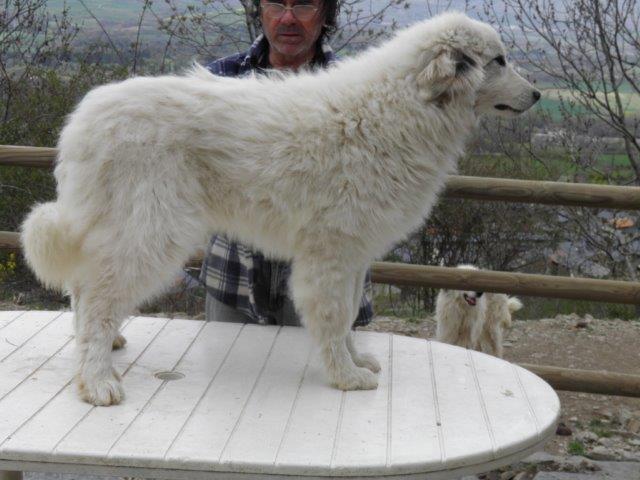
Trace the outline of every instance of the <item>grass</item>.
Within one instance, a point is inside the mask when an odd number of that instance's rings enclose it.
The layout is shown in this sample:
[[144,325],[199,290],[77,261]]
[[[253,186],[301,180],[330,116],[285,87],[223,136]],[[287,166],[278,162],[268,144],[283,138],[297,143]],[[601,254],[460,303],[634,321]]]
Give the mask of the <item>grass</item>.
[[374,299],[374,309],[375,315],[382,316],[396,317],[405,319],[408,322],[416,324],[420,323],[421,319],[429,316],[433,313],[421,307],[414,307],[409,302],[389,304],[389,302],[385,300],[381,300]]
[[[487,176],[513,178],[525,178],[531,180],[572,181],[576,174],[588,174],[587,183],[606,184],[613,182],[625,183],[634,178],[635,174],[630,165],[627,154],[600,154],[597,158],[593,169],[582,169],[569,159],[565,150],[551,147],[539,153],[540,158],[544,161],[545,165],[537,160],[529,158],[522,158],[518,165],[513,165],[512,160],[502,158],[498,155],[490,154],[477,154],[472,157],[476,165],[480,163],[485,167],[488,173],[481,171],[466,172],[464,162],[461,163],[460,174],[478,176]],[[597,172],[606,172],[604,176]]]
[[[564,101],[564,108],[567,108],[573,115],[582,115],[588,113],[588,109],[576,101],[576,96],[570,89],[562,88],[558,88],[552,84],[537,83],[537,87],[542,90],[543,96],[535,108],[548,112],[554,121],[558,121],[562,120],[561,108],[563,108],[563,99]],[[628,86],[623,85],[620,89],[620,97],[626,113],[629,115],[636,115],[640,114],[640,96]],[[596,95],[601,99],[605,98],[604,91]],[[608,94],[609,99],[613,101],[613,94]],[[574,104],[570,105],[573,100]]]
[[[568,102],[575,99],[575,95],[568,89],[549,88],[544,90],[543,97],[545,101],[549,104],[557,103],[559,106],[561,98]],[[634,92],[626,92],[622,91],[619,95],[623,106],[627,113],[640,113],[640,95]],[[601,92],[595,96],[600,100],[605,100],[605,93]],[[606,96],[613,102],[614,98],[612,94]]]
[[[561,177],[573,178],[577,174],[582,174],[587,175],[586,183],[603,184],[610,184],[611,181],[623,183],[627,182],[635,177],[635,173],[631,167],[627,154],[600,154],[593,166],[595,168],[581,169],[568,158],[566,152],[559,149],[555,151],[551,149],[542,155],[546,164],[551,166],[553,173],[557,178],[544,178],[549,176],[547,170],[541,164],[536,167],[537,172],[546,180],[556,180]],[[598,172],[606,172],[603,174]]]
[[[137,23],[142,7],[141,2],[125,1],[117,2],[113,1],[93,0],[85,0],[85,4],[103,23],[133,24]],[[62,10],[64,5],[66,5],[72,18],[79,21],[92,19],[90,15],[80,2],[64,0],[47,0],[47,10],[52,13],[59,14]],[[164,2],[157,2],[161,13],[165,13],[168,9],[164,7]]]
[[637,320],[635,309],[633,305],[587,301],[563,299],[557,299],[533,297],[522,297],[524,308],[516,314],[516,318],[527,319],[552,318],[559,314],[568,314],[575,313],[580,316],[589,314],[596,318],[604,318],[628,320]]
[[629,167],[630,164],[628,155],[624,154],[601,154],[598,158],[599,163],[603,166],[622,167]]
[[567,451],[572,455],[584,456],[586,454],[586,450],[584,446],[580,441],[574,440],[568,444]]
[[592,419],[589,424],[589,429],[599,437],[610,438],[612,435],[611,431],[607,429],[606,425],[605,425],[598,419]]
[[412,316],[409,317],[405,318],[405,320],[407,323],[414,324],[420,324],[423,318]]

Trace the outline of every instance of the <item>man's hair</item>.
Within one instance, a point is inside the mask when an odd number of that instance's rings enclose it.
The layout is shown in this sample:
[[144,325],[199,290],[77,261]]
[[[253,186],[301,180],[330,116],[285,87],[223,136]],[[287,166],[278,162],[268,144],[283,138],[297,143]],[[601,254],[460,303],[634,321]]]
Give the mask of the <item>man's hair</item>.
[[[340,5],[340,0],[320,0],[321,8],[325,16],[325,21],[324,21],[321,33],[321,39],[329,38],[336,31]],[[252,13],[256,24],[262,28],[260,20],[260,0],[253,0],[254,9]]]

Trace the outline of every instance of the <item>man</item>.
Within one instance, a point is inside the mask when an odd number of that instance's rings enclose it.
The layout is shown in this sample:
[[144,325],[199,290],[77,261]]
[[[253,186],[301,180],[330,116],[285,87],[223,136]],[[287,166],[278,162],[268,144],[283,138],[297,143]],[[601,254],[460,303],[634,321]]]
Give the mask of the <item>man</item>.
[[[291,266],[287,263],[267,259],[259,252],[252,251],[247,247],[216,235],[211,240],[202,270],[201,277],[207,288],[206,305],[206,320],[212,320],[287,325],[300,325],[300,321],[287,294],[287,284]],[[225,76],[240,76],[269,69],[296,70],[303,68],[320,68],[328,66],[335,62],[335,56],[326,40],[336,28],[339,0],[254,0],[256,14],[262,26],[263,34],[258,36],[248,51],[217,60],[207,66],[215,74]],[[355,325],[364,325],[369,323],[373,315],[371,302],[369,297],[370,281],[367,274],[364,293]]]

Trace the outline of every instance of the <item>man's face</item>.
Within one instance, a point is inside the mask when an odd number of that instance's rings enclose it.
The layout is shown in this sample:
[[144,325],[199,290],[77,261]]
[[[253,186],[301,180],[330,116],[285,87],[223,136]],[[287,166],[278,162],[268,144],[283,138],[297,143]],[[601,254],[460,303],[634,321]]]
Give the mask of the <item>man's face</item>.
[[[308,60],[313,57],[316,43],[320,35],[324,19],[322,0],[261,0],[261,20],[264,33],[270,45],[270,60],[274,60],[273,55],[280,65],[272,65],[276,67],[282,66],[299,67],[301,59]],[[289,7],[283,12],[281,7]],[[294,11],[290,7],[297,7]]]

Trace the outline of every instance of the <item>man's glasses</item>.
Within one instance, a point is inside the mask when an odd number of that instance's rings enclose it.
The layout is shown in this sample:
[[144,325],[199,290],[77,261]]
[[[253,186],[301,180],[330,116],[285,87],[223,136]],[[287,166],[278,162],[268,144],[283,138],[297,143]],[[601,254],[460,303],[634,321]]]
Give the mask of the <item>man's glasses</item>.
[[280,3],[264,3],[261,7],[265,16],[276,19],[281,18],[287,10],[291,10],[293,15],[299,20],[304,21],[312,19],[318,10],[318,7],[312,4],[299,4],[292,7],[288,7]]

